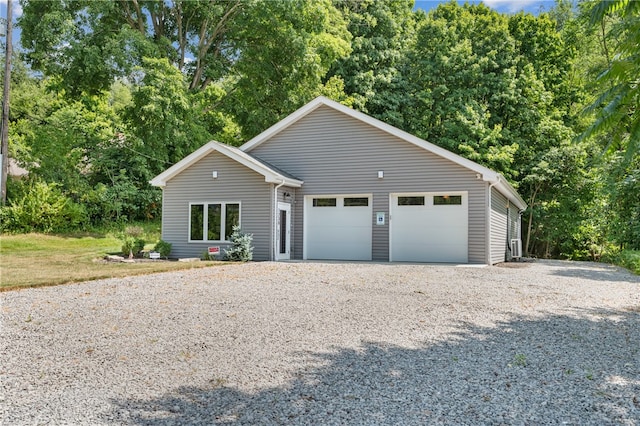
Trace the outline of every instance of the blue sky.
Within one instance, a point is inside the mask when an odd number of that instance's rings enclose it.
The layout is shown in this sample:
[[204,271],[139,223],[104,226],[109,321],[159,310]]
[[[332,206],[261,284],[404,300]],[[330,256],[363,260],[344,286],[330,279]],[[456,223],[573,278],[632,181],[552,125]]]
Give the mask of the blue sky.
[[[542,11],[547,11],[553,7],[556,2],[553,0],[470,0],[467,2],[476,4],[481,2],[499,12],[504,13],[516,13],[522,11],[535,14],[536,15]],[[415,7],[428,11],[433,8],[437,7],[438,4],[450,2],[447,0],[415,0]],[[458,0],[459,5],[466,2]]]

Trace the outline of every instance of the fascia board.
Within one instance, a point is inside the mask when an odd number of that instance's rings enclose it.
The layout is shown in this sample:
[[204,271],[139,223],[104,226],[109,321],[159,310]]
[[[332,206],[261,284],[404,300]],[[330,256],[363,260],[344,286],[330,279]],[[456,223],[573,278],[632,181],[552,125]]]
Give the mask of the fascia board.
[[211,141],[206,144],[160,174],[150,181],[151,185],[162,187],[166,186],[167,181],[181,172],[207,155],[212,151],[216,151],[264,176],[267,183],[284,183],[293,187],[301,187],[304,182],[299,180],[290,178],[279,173],[266,166],[247,154],[237,149],[220,143],[216,141]]
[[479,174],[484,181],[493,183],[498,182],[496,186],[498,190],[512,201],[522,210],[526,209],[527,205],[514,188],[498,173],[490,169],[417,137],[409,133],[381,121],[356,110],[324,97],[320,96],[291,114],[265,131],[255,137],[243,145],[239,149],[244,152],[249,151],[288,127],[319,107],[323,105],[327,106],[374,127],[408,142]]
[[179,173],[208,154],[213,148],[215,141],[211,141],[187,156],[152,179],[149,183],[154,186],[165,187],[167,181]]
[[262,175],[265,177],[265,181],[269,183],[284,183],[293,187],[301,187],[304,182],[299,180],[290,178],[279,173],[273,170],[256,159],[243,152],[236,148],[220,144],[219,145],[219,152]]
[[527,207],[526,203],[512,186],[502,177],[496,188],[511,201],[521,210],[525,210]]
[[247,152],[264,142],[276,134],[285,129],[322,105],[325,105],[374,127],[449,160],[473,171],[485,175],[497,175],[495,172],[472,161],[464,158],[445,149],[417,137],[395,127],[325,97],[319,96],[281,121],[238,148],[242,151]]

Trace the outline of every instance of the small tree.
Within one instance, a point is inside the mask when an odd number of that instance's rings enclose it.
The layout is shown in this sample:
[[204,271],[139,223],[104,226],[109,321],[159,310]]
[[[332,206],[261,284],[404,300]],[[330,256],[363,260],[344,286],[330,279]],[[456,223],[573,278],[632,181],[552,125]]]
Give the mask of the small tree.
[[144,249],[145,241],[141,237],[144,231],[141,227],[137,226],[127,226],[124,231],[119,235],[119,239],[121,240],[123,244],[121,250],[124,255],[128,255],[129,259],[133,259],[134,255],[136,255]]
[[228,260],[245,262],[252,260],[253,252],[252,239],[253,241],[253,234],[246,234],[241,232],[241,227],[237,225],[233,227],[233,232],[230,238],[232,245],[230,248],[225,250],[225,258]]

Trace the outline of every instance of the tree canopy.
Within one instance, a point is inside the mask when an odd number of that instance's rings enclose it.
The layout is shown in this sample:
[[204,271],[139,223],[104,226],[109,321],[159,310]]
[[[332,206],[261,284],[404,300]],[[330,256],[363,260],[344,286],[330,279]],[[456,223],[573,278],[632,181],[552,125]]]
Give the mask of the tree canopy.
[[75,226],[158,217],[161,193],[148,185],[149,179],[211,139],[238,146],[318,95],[325,95],[502,173],[516,186],[529,205],[523,216],[525,247],[530,254],[549,257],[596,258],[615,247],[640,248],[639,150],[640,128],[638,101],[640,2],[625,0],[573,2],[557,0],[554,8],[536,16],[527,13],[501,14],[482,4],[443,3],[429,12],[414,9],[413,0],[196,0],[40,1],[21,0],[22,54],[15,54],[10,133],[10,155],[31,172],[28,180],[11,182],[8,203],[28,195],[29,189],[50,187],[72,204]]

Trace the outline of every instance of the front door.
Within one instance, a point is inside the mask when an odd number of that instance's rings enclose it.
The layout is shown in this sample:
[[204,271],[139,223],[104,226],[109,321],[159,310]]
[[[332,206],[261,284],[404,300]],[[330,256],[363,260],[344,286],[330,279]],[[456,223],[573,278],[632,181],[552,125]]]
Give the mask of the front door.
[[286,260],[290,259],[290,246],[291,224],[291,204],[278,202],[278,206],[277,229],[276,227],[277,241],[276,260]]

